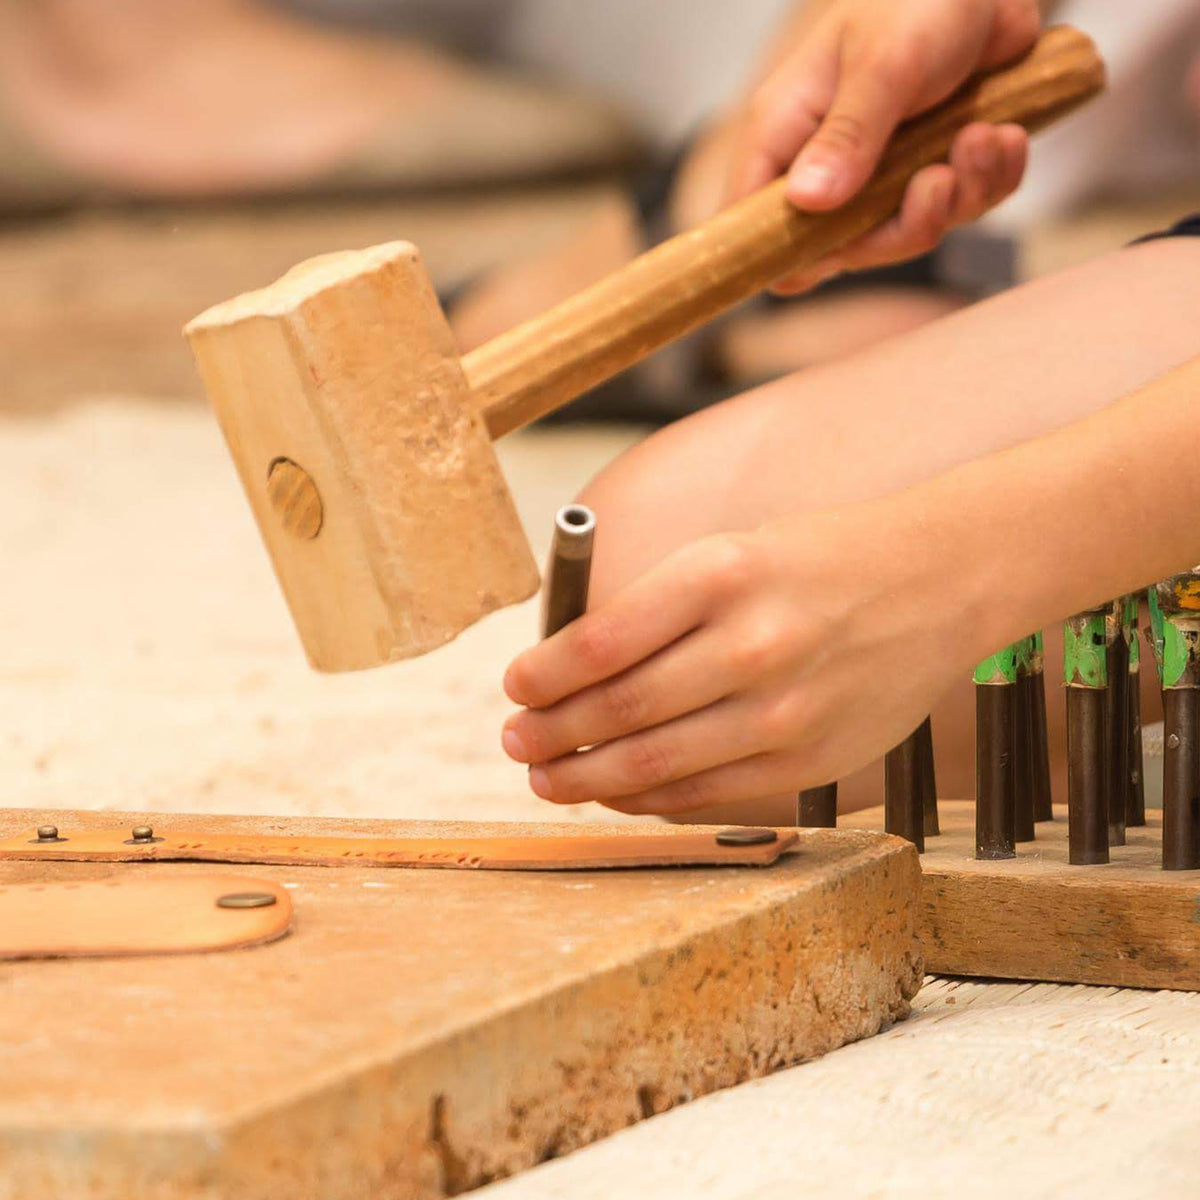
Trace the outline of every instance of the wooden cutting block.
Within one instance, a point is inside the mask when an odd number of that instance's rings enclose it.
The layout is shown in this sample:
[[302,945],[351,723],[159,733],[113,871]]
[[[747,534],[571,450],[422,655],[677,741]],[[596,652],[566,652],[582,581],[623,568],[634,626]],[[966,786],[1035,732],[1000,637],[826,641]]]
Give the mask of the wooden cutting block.
[[[945,974],[1180,990],[1200,990],[1200,872],[1161,870],[1161,811],[1147,810],[1147,826],[1128,828],[1126,846],[1112,848],[1109,864],[1077,867],[1068,863],[1066,807],[1055,806],[1055,821],[1037,823],[1035,841],[1018,843],[1016,858],[978,862],[974,857],[974,804],[960,800],[939,802],[940,835],[927,838],[922,863],[922,938],[928,971]],[[839,817],[841,827],[882,829],[882,807]]]
[[[354,866],[279,865],[255,870],[287,888],[296,913],[291,937],[253,949],[185,957],[0,963],[0,1007],[5,1019],[4,1084],[0,1089],[0,1199],[5,1200],[224,1200],[407,1200],[453,1194],[561,1154],[676,1104],[871,1035],[905,1015],[923,975],[916,932],[919,873],[915,850],[898,839],[861,831],[801,830],[795,845],[770,866],[679,867],[561,872],[430,871]],[[176,833],[375,837],[551,834],[563,827],[171,815]],[[0,885],[214,874],[212,863],[0,861]],[[0,814],[0,840],[51,821],[66,833],[141,824],[147,814],[11,812]],[[650,824],[636,829],[670,838],[679,828]]]

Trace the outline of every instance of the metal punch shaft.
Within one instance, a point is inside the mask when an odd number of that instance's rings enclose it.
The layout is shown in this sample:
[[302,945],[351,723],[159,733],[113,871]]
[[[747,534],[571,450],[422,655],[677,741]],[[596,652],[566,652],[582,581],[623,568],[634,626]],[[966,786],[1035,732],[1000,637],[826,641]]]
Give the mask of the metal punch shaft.
[[1039,630],[1033,637],[1033,652],[1029,662],[1032,730],[1031,737],[1031,749],[1033,764],[1033,794],[1034,816],[1036,822],[1053,820],[1051,773],[1048,738],[1047,711],[1044,665],[1044,634]]
[[805,827],[814,827],[835,828],[837,823],[837,782],[802,791],[798,795],[798,825]]
[[1016,772],[1015,767],[1017,707],[1016,646],[1011,646],[979,663],[974,675],[976,698],[976,784],[975,857],[984,861],[1015,857],[1016,814],[1015,809]]
[[924,851],[924,822],[923,758],[918,731],[914,731],[897,746],[887,753],[885,760],[885,831],[913,842],[919,852]]
[[918,746],[921,757],[921,773],[923,816],[923,830],[926,837],[936,836],[940,835],[936,774],[931,717],[927,716],[917,731]]
[[1014,822],[1016,843],[1035,840],[1035,806],[1034,799],[1035,771],[1033,733],[1033,683],[1031,665],[1034,651],[1033,638],[1029,637],[1015,644],[1016,658],[1016,724],[1014,736],[1014,769],[1015,777]]
[[1138,600],[1136,595],[1130,597],[1129,623],[1129,719],[1128,726],[1129,752],[1129,782],[1127,796],[1126,827],[1140,827],[1146,825],[1142,728],[1141,713],[1141,653],[1139,635]]
[[1163,845],[1164,870],[1190,870],[1200,868],[1200,670],[1200,568],[1160,581],[1155,588],[1161,640],[1161,677],[1164,705]]
[[1107,654],[1106,609],[1100,608],[1078,614],[1064,622],[1064,681],[1067,697],[1069,861],[1072,865],[1091,865],[1109,862],[1107,719]]
[[1110,847],[1124,845],[1126,841],[1126,813],[1128,801],[1129,766],[1128,761],[1129,742],[1128,735],[1129,708],[1128,697],[1129,675],[1129,651],[1125,618],[1126,600],[1122,597],[1114,601],[1106,617],[1106,643],[1108,688],[1106,694],[1107,752],[1108,762],[1108,838]]
[[595,513],[585,505],[569,504],[559,509],[555,517],[555,528],[544,596],[542,628],[543,637],[547,639],[586,612],[591,571],[596,521]]
[[1165,870],[1188,870],[1200,867],[1200,796],[1198,786],[1200,778],[1200,739],[1197,728],[1200,717],[1200,689],[1174,687],[1164,690],[1164,749],[1162,862]]

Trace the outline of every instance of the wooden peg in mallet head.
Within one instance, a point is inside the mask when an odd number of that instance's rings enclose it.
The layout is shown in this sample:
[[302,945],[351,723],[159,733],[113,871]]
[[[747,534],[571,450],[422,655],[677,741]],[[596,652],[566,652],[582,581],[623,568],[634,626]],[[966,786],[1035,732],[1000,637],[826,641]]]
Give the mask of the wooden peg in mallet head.
[[356,670],[420,654],[447,642],[485,614],[534,594],[538,573],[490,441],[546,414],[796,269],[811,265],[892,216],[913,173],[947,157],[956,132],[973,121],[1017,122],[1036,130],[1100,90],[1105,71],[1089,38],[1071,28],[1048,30],[1025,59],[973,81],[937,108],[900,127],[872,180],[852,202],[832,214],[801,214],[787,200],[781,180],[652,250],[583,292],[460,359],[416,249],[404,241],[316,258],[293,269],[274,284],[213,307],[190,323],[186,332],[311,663],[322,671]]

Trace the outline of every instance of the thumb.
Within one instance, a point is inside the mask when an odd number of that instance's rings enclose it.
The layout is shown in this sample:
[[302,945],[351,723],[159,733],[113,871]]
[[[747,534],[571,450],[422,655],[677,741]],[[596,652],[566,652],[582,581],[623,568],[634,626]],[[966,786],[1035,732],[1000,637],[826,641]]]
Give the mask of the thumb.
[[854,195],[869,178],[898,122],[905,114],[908,97],[895,87],[890,74],[865,64],[852,70],[844,70],[829,110],[793,164],[788,174],[787,197],[800,209],[821,211],[838,207]]

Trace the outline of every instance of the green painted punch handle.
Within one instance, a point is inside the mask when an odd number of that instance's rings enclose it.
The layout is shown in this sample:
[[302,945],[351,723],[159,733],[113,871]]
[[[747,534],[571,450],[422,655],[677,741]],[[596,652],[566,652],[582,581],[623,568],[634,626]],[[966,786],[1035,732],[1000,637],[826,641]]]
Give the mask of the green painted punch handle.
[[1064,645],[1063,680],[1066,687],[1098,689],[1107,687],[1107,619],[1108,605],[1088,610],[1067,619],[1063,627]]
[[1161,638],[1161,681],[1164,689],[1200,687],[1200,572],[1185,572],[1161,581],[1151,590],[1155,596],[1159,619],[1158,633]]
[[1018,647],[1023,643],[1015,643],[982,660],[976,667],[973,677],[974,682],[978,685],[1002,685],[1015,683],[1017,678]]

